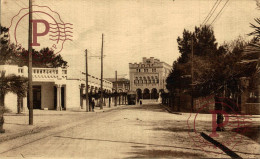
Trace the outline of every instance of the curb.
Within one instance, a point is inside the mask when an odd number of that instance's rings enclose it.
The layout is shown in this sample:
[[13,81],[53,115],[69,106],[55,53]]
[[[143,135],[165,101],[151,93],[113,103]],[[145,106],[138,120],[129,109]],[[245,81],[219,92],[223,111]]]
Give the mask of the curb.
[[[57,125],[37,127],[35,127],[31,129],[26,129],[23,131],[16,134],[13,134],[9,136],[1,137],[0,141],[0,145],[1,144],[7,141],[15,139],[29,135],[39,133],[46,131],[49,131],[54,128],[60,128],[65,126],[66,125],[55,124]],[[113,110],[117,110],[118,108],[122,108],[128,105],[119,105],[119,106],[103,109],[98,109],[97,111],[91,112],[86,112],[86,115],[92,113],[90,114],[98,113],[109,112]],[[85,122],[86,119],[85,118],[66,124],[69,128],[70,123],[72,128],[74,124],[78,122],[78,123]],[[34,116],[43,116],[54,115],[58,116],[65,115],[69,115],[67,114],[34,114]],[[6,116],[26,116],[26,114],[23,115],[9,114]],[[83,110],[82,112],[84,112]]]
[[168,112],[172,114],[181,115],[183,114],[181,113],[172,111],[169,107],[162,104],[159,105],[163,106],[164,109]]

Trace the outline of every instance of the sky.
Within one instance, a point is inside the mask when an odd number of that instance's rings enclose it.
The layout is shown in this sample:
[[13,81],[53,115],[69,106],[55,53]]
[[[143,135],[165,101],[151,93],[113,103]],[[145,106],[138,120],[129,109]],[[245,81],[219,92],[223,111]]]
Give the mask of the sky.
[[[187,29],[193,31],[195,26],[200,26],[207,16],[216,0],[34,0],[32,5],[36,5],[33,10],[41,10],[50,14],[57,20],[58,19],[57,12],[64,23],[71,23],[71,31],[72,41],[68,40],[64,42],[63,48],[59,54],[67,61],[70,68],[77,69],[84,71],[85,67],[85,49],[88,49],[88,60],[89,74],[100,77],[100,59],[102,36],[104,33],[104,42],[103,46],[104,58],[104,77],[114,77],[116,69],[118,72],[118,76],[128,78],[129,72],[129,63],[141,62],[143,57],[154,57],[171,65],[179,56],[178,46],[176,40],[178,36],[182,36],[183,29]],[[250,23],[254,23],[254,18],[258,18],[260,13],[256,5],[256,0],[222,0],[217,8],[206,24],[211,24],[215,17],[217,17],[212,25],[214,30],[217,41],[220,44],[231,41],[241,36],[247,39],[251,39],[246,35],[251,32]],[[15,29],[14,24],[18,24],[16,36],[18,40],[24,48],[27,48],[28,36],[28,16],[26,16],[18,23],[18,20],[26,13],[26,9],[19,11],[23,8],[28,8],[28,0],[1,0],[1,24],[8,27],[11,26],[10,32]],[[48,36],[43,36],[37,38],[41,45],[35,49],[45,46],[51,47],[53,42],[49,40]],[[44,19],[51,23],[52,19],[47,15],[40,12],[33,14],[33,19]],[[38,23],[38,33],[44,32],[45,27],[42,23]],[[12,42],[14,42],[14,34],[10,33]],[[37,6],[48,6],[53,12],[46,8]],[[219,10],[227,3],[221,13]],[[216,15],[220,12],[219,16]]]

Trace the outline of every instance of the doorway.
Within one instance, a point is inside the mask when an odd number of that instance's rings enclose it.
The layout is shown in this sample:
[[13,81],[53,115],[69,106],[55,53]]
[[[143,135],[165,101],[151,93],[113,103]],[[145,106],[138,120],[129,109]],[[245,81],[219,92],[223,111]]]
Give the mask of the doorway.
[[33,86],[33,109],[41,109],[41,86]]

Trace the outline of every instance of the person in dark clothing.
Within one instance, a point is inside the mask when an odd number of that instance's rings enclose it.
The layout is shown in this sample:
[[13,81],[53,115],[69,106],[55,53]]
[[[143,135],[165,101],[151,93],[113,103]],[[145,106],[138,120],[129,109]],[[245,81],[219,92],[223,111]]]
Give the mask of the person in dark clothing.
[[93,98],[91,102],[92,110],[94,113],[95,102]]
[[220,124],[223,124],[223,120],[224,120],[223,114],[219,113],[217,115],[217,120],[218,128],[217,126],[216,131],[225,131],[225,129],[223,125]]

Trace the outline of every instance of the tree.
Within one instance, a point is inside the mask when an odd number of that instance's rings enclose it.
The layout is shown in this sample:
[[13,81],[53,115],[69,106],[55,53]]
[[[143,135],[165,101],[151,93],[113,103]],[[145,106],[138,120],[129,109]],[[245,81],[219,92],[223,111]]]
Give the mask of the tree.
[[[4,106],[5,96],[8,92],[16,93],[18,97],[18,113],[20,113],[21,103],[21,99],[26,95],[27,85],[27,78],[14,75],[10,75],[6,76],[4,71],[2,71],[0,77],[0,132],[3,133],[4,131],[3,126],[4,122],[4,118],[3,115],[5,110]],[[0,42],[0,48],[1,52],[0,57],[0,64],[5,61],[5,63],[9,63],[15,61],[14,54],[16,50],[14,46],[15,45],[9,45],[8,42],[7,35],[8,29],[4,27],[0,26],[1,27]]]
[[[61,67],[65,67],[67,66],[67,62],[63,60],[62,56],[60,55],[55,55],[53,51],[48,48],[44,48],[39,51],[33,50],[32,54],[33,62],[33,67],[43,67],[52,68]],[[20,66],[27,66],[28,64],[28,51],[22,48],[18,48],[13,44],[5,46],[5,47],[3,52],[1,52],[0,57],[0,64],[14,64]]]
[[193,39],[193,45],[194,55],[201,56],[210,56],[215,55],[218,49],[217,48],[217,44],[213,29],[211,26],[204,25],[204,26],[199,27],[195,27],[195,31],[193,32],[188,31],[185,29],[184,29],[182,37],[179,37],[177,38],[178,48],[181,55],[178,60],[178,63],[185,63],[189,61],[190,60],[191,50],[191,42]]
[[[67,66],[67,62],[63,60],[62,56],[59,54],[60,55],[55,55],[55,53],[51,50],[48,48],[44,48],[39,51],[33,50],[32,54],[33,60],[33,67],[43,67],[52,68],[61,67],[65,67]],[[22,66],[27,65],[28,63],[28,55],[29,55],[27,50],[23,49],[21,49],[23,50],[17,53],[17,57],[21,59],[19,65]]]
[[[194,54],[193,59],[193,64],[196,65],[194,72],[194,79],[198,78],[202,73],[205,68],[209,65],[209,59],[223,53],[225,49],[224,45],[218,49],[216,39],[212,27],[205,25],[200,27],[195,27],[195,31],[191,32],[185,29],[184,29],[182,37],[177,37],[178,48],[181,55],[173,64],[173,68],[166,81],[167,84],[166,87],[172,94],[176,94],[176,92],[181,92],[179,93],[187,92],[191,94],[191,56],[192,46]],[[193,42],[193,46],[192,45]]]
[[[234,96],[238,97],[245,89],[244,85],[241,84],[240,79],[243,77],[252,77],[257,71],[256,63],[246,63],[240,62],[247,57],[244,55],[246,46],[250,44],[239,38],[228,44],[228,48],[226,49],[225,53],[220,55],[215,58],[210,59],[210,64],[207,70],[204,69],[202,74],[196,79],[196,88],[201,96],[205,96],[214,94],[215,96],[219,96],[227,98],[233,95]],[[223,108],[218,108],[221,109]]]
[[[205,96],[214,94],[217,96],[228,96],[231,94],[240,94],[244,87],[240,83],[240,77],[247,77],[251,76],[256,70],[255,64],[242,64],[240,61],[245,58],[244,53],[244,48],[249,44],[241,38],[239,38],[229,43],[225,43],[218,47],[212,28],[208,26],[203,26],[199,28],[195,27],[194,33],[184,30],[182,38],[178,37],[177,41],[179,46],[179,50],[181,55],[173,64],[173,68],[166,81],[167,83],[166,88],[173,94],[186,92],[190,94],[193,92],[196,92],[192,94],[194,97]],[[191,89],[191,65],[192,61],[194,66],[193,71],[193,84],[195,84],[194,91],[190,91]],[[191,47],[190,38],[194,39],[193,40],[194,55],[191,61]]]
[[[3,133],[4,131],[3,127],[4,121],[4,116],[3,118],[4,110],[5,110],[4,107],[5,95],[9,92],[16,93],[18,97],[19,101],[21,101],[22,97],[24,97],[26,93],[27,89],[27,78],[22,77],[14,75],[11,75],[5,76],[5,72],[2,72],[0,78],[0,132]],[[19,109],[22,104],[18,102],[18,111]],[[19,111],[18,112],[19,114]]]
[[[258,37],[256,38],[260,38],[260,26],[258,26],[254,24],[250,23],[250,27],[256,30],[252,32],[247,35],[252,35]],[[260,18],[256,18],[255,20],[258,25],[260,25]]]
[[0,45],[0,65],[7,64],[12,64],[12,62],[16,61],[16,57],[14,56],[16,51],[16,48],[14,44],[9,44],[8,41],[8,28],[7,28],[0,26],[1,27],[1,31],[0,40],[1,40]]
[[[10,44],[8,40],[8,28],[3,27],[1,26],[1,32],[0,55],[0,65],[10,65],[27,66],[28,64],[28,51],[25,49],[12,43]],[[57,55],[51,50],[47,47],[48,48],[43,48],[39,51],[35,50],[34,49],[32,53],[33,61],[33,67],[45,67],[50,68],[63,67],[67,67],[67,62],[63,59],[61,55]]]

